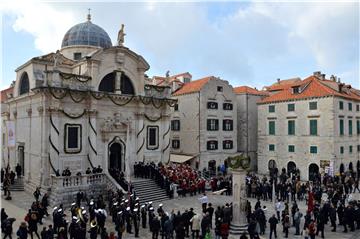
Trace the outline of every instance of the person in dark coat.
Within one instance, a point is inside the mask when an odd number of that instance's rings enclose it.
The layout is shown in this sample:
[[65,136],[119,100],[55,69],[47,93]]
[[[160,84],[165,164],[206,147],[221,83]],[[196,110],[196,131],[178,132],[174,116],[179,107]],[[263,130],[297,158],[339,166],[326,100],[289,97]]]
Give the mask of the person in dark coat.
[[208,213],[210,218],[210,227],[212,230],[212,223],[214,211],[214,208],[213,208],[211,203],[209,203],[207,209],[206,208],[206,213]]
[[202,217],[201,224],[201,228],[202,238],[205,238],[205,236],[207,232],[210,228],[211,220],[210,222],[210,217],[208,213],[207,212],[203,218]]
[[268,223],[269,221],[270,227],[270,236],[269,238],[271,239],[272,237],[273,232],[275,236],[275,238],[277,238],[277,234],[276,227],[278,223],[278,219],[276,217],[274,213],[273,216],[269,219]]
[[[90,230],[88,232],[90,236],[90,239],[96,239],[97,237],[98,232],[97,234],[98,229],[96,224],[95,221],[92,221],[90,228]],[[118,238],[121,239],[121,238],[122,237]]]
[[17,173],[17,178],[20,178],[22,173],[22,168],[19,163],[18,163],[16,167],[15,166],[16,175]]
[[147,216],[147,214],[146,209],[144,204],[142,207],[141,205],[141,214],[142,228],[146,228]]
[[40,237],[37,230],[38,230],[38,225],[37,227],[38,220],[38,216],[36,212],[31,212],[30,215],[28,223],[29,235],[30,233],[31,238],[33,238],[33,233],[35,233],[35,234],[39,239]]
[[21,223],[16,233],[17,237],[20,239],[27,239],[28,237],[28,231],[27,226],[25,222],[21,222]]
[[17,219],[13,218],[8,218],[4,220],[2,224],[3,231],[2,232],[4,236],[3,238],[6,239],[4,238],[10,237],[8,238],[12,239],[13,227],[12,228],[13,222]]
[[335,232],[336,232],[336,210],[334,206],[332,204],[330,208],[329,214],[331,225],[334,228],[330,231]]
[[155,216],[152,220],[151,224],[152,234],[152,239],[158,239],[158,237],[160,229],[161,226],[160,221],[158,218],[158,217]]

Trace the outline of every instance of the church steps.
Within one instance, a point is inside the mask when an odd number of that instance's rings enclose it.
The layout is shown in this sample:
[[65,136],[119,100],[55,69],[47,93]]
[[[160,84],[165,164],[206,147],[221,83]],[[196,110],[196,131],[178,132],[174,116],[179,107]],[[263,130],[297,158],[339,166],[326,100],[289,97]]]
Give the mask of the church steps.
[[167,200],[169,200],[169,198],[166,192],[166,191],[156,184],[153,180],[149,179],[136,179],[131,183],[134,187],[136,194],[140,199],[140,202],[144,203],[149,201],[156,202]]

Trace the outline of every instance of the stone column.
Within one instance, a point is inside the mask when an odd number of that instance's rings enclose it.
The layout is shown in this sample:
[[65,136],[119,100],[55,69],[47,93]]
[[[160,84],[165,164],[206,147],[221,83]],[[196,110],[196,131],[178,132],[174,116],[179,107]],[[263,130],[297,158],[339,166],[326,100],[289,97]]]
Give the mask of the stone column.
[[122,72],[120,71],[116,71],[115,82],[115,93],[117,94],[121,94],[121,78]]
[[238,226],[242,226],[246,224],[247,224],[246,217],[246,211],[245,213],[247,199],[246,198],[246,182],[245,184],[246,171],[242,169],[233,169],[232,171],[233,193],[233,220],[231,224],[236,227]]

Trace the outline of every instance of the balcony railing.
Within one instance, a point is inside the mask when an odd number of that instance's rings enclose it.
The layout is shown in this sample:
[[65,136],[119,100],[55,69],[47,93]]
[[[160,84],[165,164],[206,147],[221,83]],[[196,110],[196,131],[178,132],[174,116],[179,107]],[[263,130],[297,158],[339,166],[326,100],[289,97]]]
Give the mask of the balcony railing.
[[97,173],[95,174],[87,174],[79,176],[73,175],[75,176],[57,176],[52,174],[51,177],[52,185],[54,186],[67,188],[71,187],[86,186],[104,184],[106,184],[106,175],[103,173]]

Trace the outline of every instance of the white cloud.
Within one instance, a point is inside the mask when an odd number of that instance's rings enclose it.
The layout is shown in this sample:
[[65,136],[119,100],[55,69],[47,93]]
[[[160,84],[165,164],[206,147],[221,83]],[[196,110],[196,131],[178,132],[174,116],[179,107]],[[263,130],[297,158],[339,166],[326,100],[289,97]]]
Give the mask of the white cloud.
[[9,14],[17,17],[13,26],[14,31],[20,32],[21,31],[29,33],[34,36],[34,47],[44,53],[54,52],[55,50],[60,48],[62,39],[65,33],[76,21],[75,17],[71,11],[65,11],[57,9],[43,2],[33,1],[7,1],[1,5],[1,10],[2,14]]
[[14,29],[31,33],[35,39],[35,46],[45,53],[59,49],[64,33],[73,25],[83,21],[82,10],[92,7],[93,22],[106,29],[115,44],[120,23],[125,23],[126,38],[125,45],[144,56],[151,66],[150,74],[164,74],[168,69],[173,73],[187,71],[192,72],[195,78],[207,75],[215,75],[230,81],[233,85],[248,84],[259,87],[270,84],[278,77],[283,78],[309,75],[316,70],[322,70],[329,74],[339,74],[350,78],[344,80],[354,85],[358,85],[359,73],[359,3],[333,3],[319,2],[315,3],[253,2],[238,5],[238,11],[231,11],[227,14],[213,16],[215,11],[209,12],[207,3],[168,3],[160,2],[132,3],[79,3],[74,8],[74,4],[56,4],[62,8],[50,3],[30,3],[26,2],[7,5],[7,11],[17,15]]

